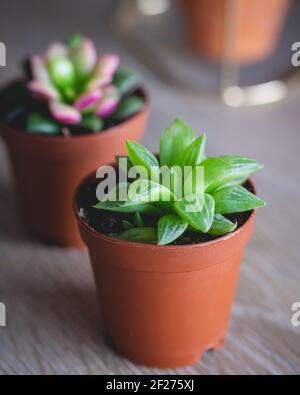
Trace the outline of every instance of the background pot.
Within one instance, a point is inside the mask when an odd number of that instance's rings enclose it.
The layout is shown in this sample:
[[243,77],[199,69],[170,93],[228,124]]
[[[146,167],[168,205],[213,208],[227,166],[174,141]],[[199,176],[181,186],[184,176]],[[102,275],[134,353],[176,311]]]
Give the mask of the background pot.
[[143,110],[123,123],[97,134],[69,137],[49,136],[27,133],[4,126],[1,127],[1,133],[7,145],[15,180],[16,190],[25,227],[31,235],[44,241],[57,244],[66,247],[84,247],[78,229],[72,207],[72,201],[75,190],[81,180],[93,169],[105,163],[110,163],[117,154],[126,154],[125,145],[125,139],[140,141],[145,128],[148,114],[148,103]]
[[[253,211],[246,223],[234,232],[221,238],[201,244],[181,246],[161,246],[133,243],[112,239],[93,230],[77,215],[81,235],[89,250],[107,334],[117,351],[132,360],[145,365],[159,367],[176,367],[195,363],[204,351],[221,346],[226,332],[236,288],[240,264],[245,247],[251,236],[255,215]],[[74,205],[77,212],[76,201]]]
[[227,27],[226,33],[231,32],[231,37],[227,55],[230,61],[241,63],[249,63],[259,61],[271,54],[276,46],[280,32],[290,4],[290,0],[181,0],[186,18],[186,25],[193,47],[205,56],[213,60],[218,61],[222,58],[226,37],[225,32],[225,15],[226,13]]

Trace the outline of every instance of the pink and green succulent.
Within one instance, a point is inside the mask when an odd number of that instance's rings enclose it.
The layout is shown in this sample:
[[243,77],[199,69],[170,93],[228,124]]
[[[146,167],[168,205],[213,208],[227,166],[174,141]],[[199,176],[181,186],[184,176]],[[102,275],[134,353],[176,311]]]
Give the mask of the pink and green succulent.
[[51,44],[43,55],[33,55],[30,59],[28,68],[30,77],[26,83],[26,87],[30,97],[30,110],[27,116],[26,127],[27,132],[56,134],[67,129],[71,135],[74,128],[96,132],[118,123],[141,110],[144,105],[144,100],[141,94],[136,93],[139,86],[139,80],[133,71],[119,68],[120,60],[118,54],[110,53],[98,55],[93,41],[81,35],[74,35],[65,43],[56,42]]

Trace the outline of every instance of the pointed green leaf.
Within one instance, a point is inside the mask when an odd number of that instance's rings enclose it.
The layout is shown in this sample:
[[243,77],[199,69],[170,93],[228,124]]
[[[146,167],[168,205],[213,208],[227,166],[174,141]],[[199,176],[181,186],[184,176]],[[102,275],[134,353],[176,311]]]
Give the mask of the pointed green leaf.
[[247,211],[261,207],[265,206],[265,202],[249,191],[241,186],[234,186],[221,189],[213,194],[213,197],[215,201],[215,209],[217,213],[224,214],[228,214],[242,212]]
[[27,120],[26,129],[28,132],[35,133],[51,134],[55,135],[59,133],[60,131],[60,125],[50,118],[38,113],[31,113],[28,118]]
[[74,66],[71,61],[67,57],[63,56],[55,56],[49,60],[48,64],[48,68],[51,78],[52,82],[59,88],[64,88],[69,86],[73,86],[75,82],[75,70]]
[[159,173],[159,164],[157,158],[146,148],[140,144],[134,141],[127,140],[126,143],[128,154],[130,160],[134,166],[143,166],[147,171],[150,176],[151,173],[151,169],[157,173]]
[[134,203],[137,203],[160,202],[172,203],[174,199],[173,193],[166,187],[161,184],[157,183],[153,181],[142,179],[138,179],[131,184],[129,188],[128,195],[129,200]]
[[97,62],[97,52],[93,41],[87,38],[83,38],[82,40],[78,39],[76,44],[76,40],[73,40],[73,45],[69,53],[69,57],[75,69],[77,76],[78,80],[81,82],[86,80],[94,70]]
[[214,193],[223,188],[233,186],[242,185],[247,181],[248,175],[246,178],[244,177],[239,178],[231,180],[227,182],[221,184],[212,191],[211,193]]
[[178,117],[168,128],[164,130],[160,140],[160,164],[169,166],[176,165],[180,156],[189,145],[193,142],[195,138],[195,134],[192,128]]
[[122,95],[127,95],[132,92],[139,86],[140,80],[136,74],[136,73],[131,70],[127,69],[123,69],[119,68],[116,72],[113,79],[113,85],[117,87],[119,91]]
[[145,104],[144,99],[138,96],[132,96],[122,101],[124,102],[121,102],[117,110],[112,114],[112,118],[115,120],[122,120],[127,118],[141,111]]
[[142,218],[139,212],[137,211],[134,216],[133,220],[136,226],[139,227],[144,227],[144,223]]
[[100,117],[90,114],[86,114],[88,115],[84,115],[81,121],[79,126],[88,129],[93,132],[97,132],[102,130],[103,126],[103,121]]
[[215,207],[214,199],[210,195],[206,194],[204,196],[204,202],[198,202],[197,197],[193,203],[187,199],[183,199],[182,201],[175,202],[174,207],[176,211],[180,216],[183,219],[189,223],[195,229],[205,233],[209,230],[213,222]]
[[78,34],[74,34],[67,38],[67,43],[70,48],[75,48],[79,46],[83,41],[86,38],[80,33],[76,33]]
[[157,243],[157,230],[154,228],[149,227],[145,227],[143,228],[139,227],[137,228],[133,228],[121,233],[110,234],[112,235],[110,236],[120,240],[126,240],[126,241],[142,243],[153,244]]
[[94,208],[109,211],[125,213],[135,213],[137,210],[141,213],[145,213],[157,215],[161,214],[161,209],[154,204],[145,202],[131,201],[129,198],[129,192],[128,188],[130,184],[126,182],[121,182],[111,189],[107,195],[103,197],[99,197],[100,201],[94,206]]
[[209,234],[214,235],[225,235],[229,233],[234,231],[237,227],[237,223],[234,223],[229,220],[220,214],[216,214],[215,213],[213,222],[211,227],[208,232]]
[[128,230],[134,228],[135,226],[130,222],[126,220],[122,220],[122,224],[124,229]]
[[224,156],[220,157],[208,158],[200,164],[204,166],[205,178],[205,191],[209,193],[218,187],[222,184],[236,179],[247,178],[250,174],[255,172],[262,168],[262,167],[257,161],[250,158],[238,156]]
[[103,202],[98,202],[94,207],[94,208],[108,211],[124,213],[134,213],[137,211],[141,212],[139,213],[144,213],[157,215],[161,214],[161,210],[155,205],[150,203],[146,204],[145,203],[141,204],[139,204],[131,202],[118,202],[107,201]]
[[178,164],[183,167],[186,166],[195,166],[199,164],[204,160],[204,156],[206,143],[206,136],[204,133],[203,135],[197,138],[184,150],[179,159]]
[[161,217],[158,223],[158,245],[166,245],[171,243],[181,236],[186,230],[189,224],[180,217],[176,215],[166,215]]

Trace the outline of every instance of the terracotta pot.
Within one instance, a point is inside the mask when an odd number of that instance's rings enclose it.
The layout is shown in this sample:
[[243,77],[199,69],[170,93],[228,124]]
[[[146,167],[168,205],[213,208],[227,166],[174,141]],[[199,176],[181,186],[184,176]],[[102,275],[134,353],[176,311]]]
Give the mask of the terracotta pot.
[[194,245],[161,246],[121,241],[103,235],[90,228],[77,213],[77,199],[79,188],[74,200],[74,209],[76,213],[81,235],[89,250],[107,335],[118,352],[136,362],[146,365],[164,368],[188,365],[197,361],[204,351],[221,347],[227,328],[236,288],[243,251],[251,236],[255,215],[254,210],[246,222],[233,233],[212,241]]
[[[226,39],[229,39],[229,44],[226,50],[228,59],[237,63],[250,63],[259,61],[271,54],[275,49],[291,0],[181,0],[186,18],[186,25],[193,47],[202,54],[215,61],[219,61],[224,54],[224,50]],[[225,31],[225,20],[227,28]]]
[[125,140],[130,139],[140,141],[145,128],[149,109],[147,103],[142,111],[123,123],[97,134],[75,136],[68,138],[25,133],[2,125],[0,131],[7,145],[15,180],[17,195],[19,199],[21,214],[25,227],[31,235],[41,240],[65,247],[85,247],[80,237],[72,207],[72,199],[76,188],[81,180],[93,169],[105,163],[110,163],[116,155],[125,154]]

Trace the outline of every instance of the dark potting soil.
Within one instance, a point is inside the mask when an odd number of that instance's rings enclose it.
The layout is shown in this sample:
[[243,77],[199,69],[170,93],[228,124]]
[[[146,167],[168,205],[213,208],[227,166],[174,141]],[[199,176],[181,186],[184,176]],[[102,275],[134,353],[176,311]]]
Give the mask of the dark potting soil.
[[[132,222],[133,218],[133,214],[118,213],[101,210],[92,207],[98,203],[96,196],[96,189],[100,180],[88,179],[81,187],[77,196],[77,209],[79,214],[92,229],[107,236],[111,235],[113,233],[117,233],[125,231],[122,221],[127,221]],[[176,240],[172,245],[179,245],[196,244],[214,240],[223,236],[215,236],[203,233],[190,231],[186,231],[183,236]],[[224,216],[233,222],[237,222],[239,228],[241,226],[247,221],[250,216],[252,211],[245,212],[226,215]],[[146,227],[156,227],[159,218],[152,215],[143,214],[141,215]],[[251,192],[254,192],[249,182],[246,182],[243,186]]]

